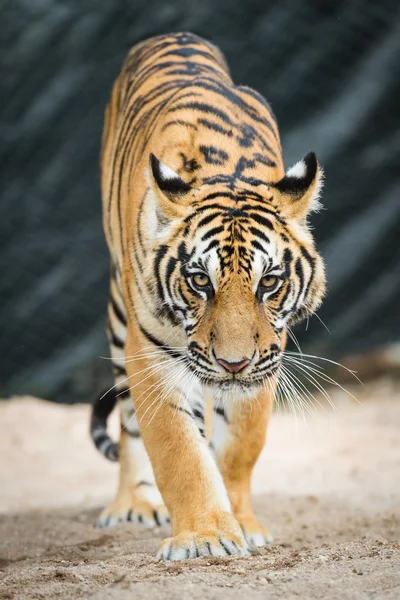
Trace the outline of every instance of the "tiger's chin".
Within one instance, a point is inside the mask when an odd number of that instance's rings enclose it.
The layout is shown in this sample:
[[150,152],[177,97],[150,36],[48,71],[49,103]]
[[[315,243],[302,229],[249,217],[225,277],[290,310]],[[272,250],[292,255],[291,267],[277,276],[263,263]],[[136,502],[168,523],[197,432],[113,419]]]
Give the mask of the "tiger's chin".
[[268,390],[272,387],[275,382],[275,378],[279,367],[275,367],[261,376],[257,376],[239,379],[239,378],[216,380],[207,379],[202,382],[204,387],[212,392],[215,398],[218,398],[231,401],[246,401],[254,399],[257,395],[262,387]]
[[258,394],[262,383],[246,384],[236,381],[226,381],[205,386],[211,391],[215,398],[221,399],[225,402],[242,401],[250,401]]

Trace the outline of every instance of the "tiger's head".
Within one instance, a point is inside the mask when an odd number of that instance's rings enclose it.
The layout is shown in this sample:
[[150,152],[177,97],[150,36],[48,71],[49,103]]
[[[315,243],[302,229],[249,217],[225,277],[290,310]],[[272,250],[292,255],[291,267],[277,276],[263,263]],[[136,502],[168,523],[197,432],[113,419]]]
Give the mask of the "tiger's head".
[[173,327],[181,329],[188,367],[203,384],[222,390],[251,390],[261,385],[279,369],[287,326],[313,313],[321,302],[325,289],[325,277],[323,261],[315,249],[307,221],[308,213],[318,209],[323,174],[315,155],[310,153],[286,173],[279,181],[255,186],[250,184],[232,185],[232,181],[223,177],[206,179],[199,187],[193,188],[176,173],[151,154],[150,159],[148,201],[146,205],[148,232],[153,247],[154,259],[146,280],[151,284],[158,315]]

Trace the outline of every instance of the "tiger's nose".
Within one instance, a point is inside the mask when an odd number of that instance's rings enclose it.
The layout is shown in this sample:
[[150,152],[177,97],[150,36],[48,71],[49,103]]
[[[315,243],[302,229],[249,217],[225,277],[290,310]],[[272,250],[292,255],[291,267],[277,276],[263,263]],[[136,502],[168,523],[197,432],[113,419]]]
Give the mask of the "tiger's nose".
[[244,369],[250,362],[250,359],[244,359],[240,361],[236,362],[230,362],[223,359],[217,358],[217,362],[226,370],[231,373],[238,373]]

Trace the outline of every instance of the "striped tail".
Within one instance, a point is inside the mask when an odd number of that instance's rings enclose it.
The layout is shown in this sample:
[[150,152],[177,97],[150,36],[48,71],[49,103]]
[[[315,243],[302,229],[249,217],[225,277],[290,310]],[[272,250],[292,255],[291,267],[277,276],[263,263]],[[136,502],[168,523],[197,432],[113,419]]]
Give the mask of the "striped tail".
[[118,444],[111,439],[107,432],[107,421],[108,417],[115,407],[117,400],[117,393],[115,389],[111,389],[101,396],[93,403],[90,427],[90,434],[97,449],[108,459],[112,461],[118,461],[119,457],[119,449]]

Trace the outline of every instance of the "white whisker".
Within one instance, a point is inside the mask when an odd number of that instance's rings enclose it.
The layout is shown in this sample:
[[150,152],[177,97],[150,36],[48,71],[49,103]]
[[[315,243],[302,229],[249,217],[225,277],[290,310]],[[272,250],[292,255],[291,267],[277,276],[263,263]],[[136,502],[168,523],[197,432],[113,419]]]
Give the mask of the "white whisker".
[[[351,370],[345,366],[331,359],[329,359],[322,357],[301,353],[301,358],[304,359],[302,360],[311,358],[319,360],[330,363],[336,366],[338,366],[344,369],[348,372],[361,384],[363,384],[361,380],[357,377],[356,372]],[[288,351],[286,351],[282,354],[288,356],[299,357],[299,353]]]
[[312,373],[316,376],[321,378],[324,381],[340,389],[353,399],[360,404],[362,403],[349,391],[345,388],[338,382],[324,372],[317,368],[312,367],[308,364],[302,363],[301,362],[289,357],[285,357],[300,368],[302,367],[305,372]]
[[305,378],[316,387],[317,390],[321,392],[321,393],[326,399],[333,409],[336,410],[336,408],[329,394],[322,385],[305,367],[305,366],[300,364],[296,362],[292,362],[293,366],[305,374]]

